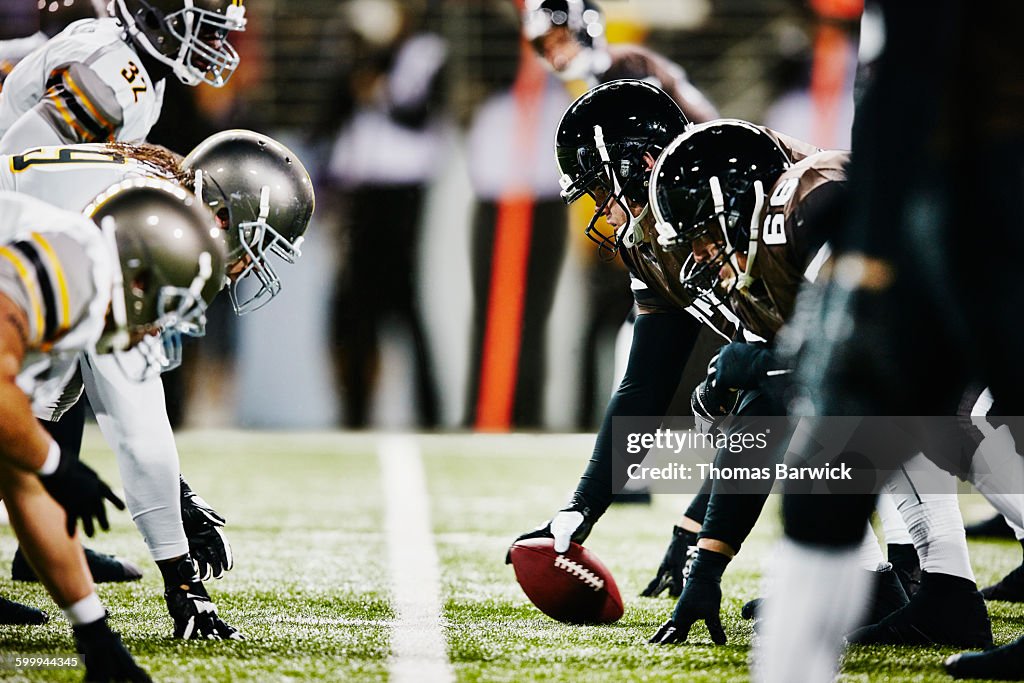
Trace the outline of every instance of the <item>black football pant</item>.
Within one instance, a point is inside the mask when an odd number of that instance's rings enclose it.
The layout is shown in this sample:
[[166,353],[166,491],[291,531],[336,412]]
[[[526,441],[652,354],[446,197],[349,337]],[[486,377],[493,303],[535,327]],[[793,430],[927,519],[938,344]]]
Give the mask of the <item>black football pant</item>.
[[629,358],[623,379],[610,400],[597,436],[591,458],[576,489],[590,504],[596,518],[603,514],[618,492],[615,481],[625,482],[629,465],[643,462],[646,452],[616,454],[614,432],[615,417],[647,417],[651,431],[659,425],[679,387],[682,374],[702,324],[683,310],[638,315],[634,326]]
[[722,448],[715,454],[714,465],[721,470],[736,471],[736,467],[767,469],[770,476],[764,479],[748,480],[705,478],[701,490],[691,502],[685,515],[703,525],[698,538],[708,538],[724,542],[737,552],[757,521],[774,483],[775,465],[782,460],[790,436],[784,428],[785,421],[778,419],[786,411],[779,397],[757,390],[746,391],[736,414],[735,427],[725,429],[731,435],[766,433],[767,448]]
[[59,421],[53,422],[45,420],[39,420],[40,423],[60,447],[62,456],[79,460],[86,416],[86,400],[84,395],[71,407],[64,412]]

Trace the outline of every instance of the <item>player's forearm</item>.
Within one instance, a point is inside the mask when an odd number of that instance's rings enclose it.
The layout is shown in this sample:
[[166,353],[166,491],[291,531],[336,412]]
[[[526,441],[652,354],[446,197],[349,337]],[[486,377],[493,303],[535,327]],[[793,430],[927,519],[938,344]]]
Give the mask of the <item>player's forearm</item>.
[[[636,322],[626,371],[622,381],[609,403],[588,465],[580,480],[577,490],[588,502],[598,518],[608,508],[616,492],[614,488],[613,425],[614,417],[635,416],[664,416],[677,389],[685,366],[701,325],[683,312],[640,314]],[[618,463],[623,467],[641,461],[646,453],[637,453],[631,460]]]
[[65,511],[48,493],[35,475],[13,467],[0,465],[0,490],[10,515],[11,524],[22,547],[47,590],[60,607],[71,605],[92,593],[94,589],[81,546],[76,537],[69,537],[65,529]]
[[52,440],[32,414],[31,406],[25,394],[14,382],[14,378],[9,378],[0,385],[0,454],[6,462],[23,470],[38,472],[46,463]]

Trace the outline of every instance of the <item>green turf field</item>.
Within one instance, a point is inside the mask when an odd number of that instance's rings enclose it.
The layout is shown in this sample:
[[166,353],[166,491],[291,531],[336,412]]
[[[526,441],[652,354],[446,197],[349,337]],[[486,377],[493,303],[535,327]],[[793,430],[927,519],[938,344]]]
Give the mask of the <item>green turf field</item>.
[[[128,515],[117,514],[112,532],[92,541],[94,548],[132,558],[146,569],[145,579],[134,585],[101,585],[100,594],[129,647],[158,681],[388,680],[394,617],[384,524],[386,502],[373,435],[284,434],[197,432],[179,436],[184,471],[195,489],[227,517],[237,565],[224,579],[207,584],[224,618],[246,632],[245,643],[172,641],[158,576]],[[458,681],[747,681],[751,626],[738,618],[740,604],[758,594],[759,574],[778,530],[774,503],[725,577],[724,621],[730,643],[714,648],[702,625],[684,647],[658,648],[644,643],[672,609],[672,600],[635,597],[653,574],[685,497],[659,496],[652,507],[616,507],[604,518],[587,543],[614,573],[627,605],[622,621],[602,628],[559,625],[536,611],[523,596],[502,557],[511,538],[545,518],[566,499],[592,446],[587,436],[459,436],[420,437],[442,584],[443,624],[449,658]],[[847,654],[842,681],[949,681],[938,665],[951,650],[858,647]],[[71,655],[73,648],[69,626],[60,616],[44,627],[0,627],[0,652],[42,656]],[[1013,543],[973,543],[972,558],[981,583],[991,582],[1020,562],[1019,548]],[[11,583],[7,568],[15,543],[10,528],[0,529],[0,594],[54,611],[39,586]],[[997,604],[991,608],[997,643],[1006,642],[1024,629],[1024,611]],[[87,432],[86,457],[110,482],[119,481],[115,464],[94,429]],[[60,681],[81,679],[81,671],[14,671],[0,670],[2,680]],[[986,508],[972,496],[964,498],[968,519],[988,515]]]

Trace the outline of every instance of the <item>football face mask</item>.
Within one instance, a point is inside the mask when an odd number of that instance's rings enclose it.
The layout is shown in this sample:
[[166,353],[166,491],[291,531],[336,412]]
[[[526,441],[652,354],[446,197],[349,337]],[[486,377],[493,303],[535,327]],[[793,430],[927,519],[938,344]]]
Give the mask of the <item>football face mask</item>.
[[[620,246],[632,247],[642,239],[639,225],[647,212],[647,208],[635,217],[627,200],[625,188],[631,185],[643,185],[645,172],[640,145],[627,143],[606,146],[601,126],[594,127],[594,145],[576,148],[572,159],[566,158],[567,150],[559,150],[558,160],[560,168],[565,169],[560,177],[561,197],[569,205],[587,193],[595,202],[595,210],[585,230],[585,235],[597,245],[602,258],[614,258]],[[623,214],[621,225],[614,227],[607,233],[598,226],[601,219],[617,209]]]
[[210,255],[204,251],[199,257],[199,270],[191,285],[187,288],[164,286],[159,289],[156,299],[157,318],[153,323],[129,329],[129,348],[125,350],[114,350],[115,358],[123,374],[132,381],[142,382],[179,367],[182,360],[182,335],[197,337],[205,336],[206,320],[206,305],[202,297],[202,291],[208,280],[214,275]]

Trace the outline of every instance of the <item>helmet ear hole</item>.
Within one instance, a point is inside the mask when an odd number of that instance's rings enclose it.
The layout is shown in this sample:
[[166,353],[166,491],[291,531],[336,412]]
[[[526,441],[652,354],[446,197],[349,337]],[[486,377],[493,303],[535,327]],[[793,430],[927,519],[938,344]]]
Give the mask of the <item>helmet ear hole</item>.
[[161,19],[157,12],[152,9],[143,11],[141,19],[145,27],[150,30],[156,30],[161,28]]
[[132,297],[136,299],[141,299],[145,297],[147,289],[151,280],[151,271],[147,270],[136,272],[129,284],[129,291]]

